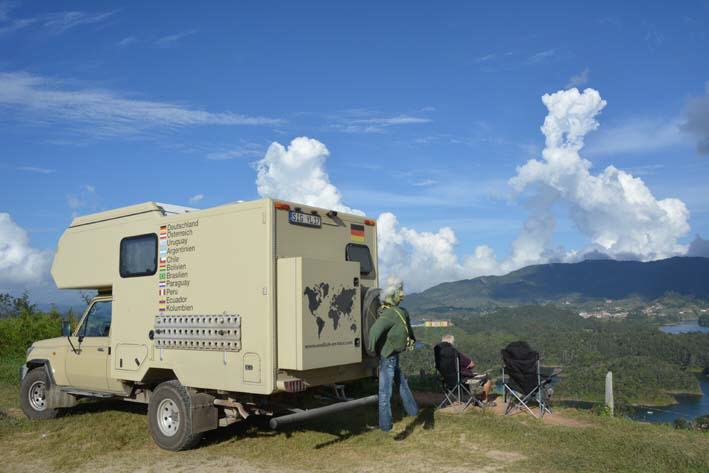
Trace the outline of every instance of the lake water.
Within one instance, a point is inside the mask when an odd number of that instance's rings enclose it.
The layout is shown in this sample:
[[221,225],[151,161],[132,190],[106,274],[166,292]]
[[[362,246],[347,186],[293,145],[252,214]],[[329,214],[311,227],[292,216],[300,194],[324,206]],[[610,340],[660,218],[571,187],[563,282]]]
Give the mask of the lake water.
[[666,333],[675,334],[683,333],[698,332],[709,333],[709,327],[699,325],[697,320],[693,320],[677,324],[664,325],[660,327],[661,331]]
[[[678,395],[676,397],[678,404],[668,406],[652,407],[641,407],[635,408],[631,414],[631,417],[637,420],[660,423],[670,423],[679,418],[683,418],[687,420],[691,420],[699,416],[709,414],[709,380],[705,377],[700,380],[700,386],[704,395],[702,396]],[[696,320],[661,326],[660,330],[665,333],[674,334],[697,332],[709,333],[709,327],[700,326]]]
[[[709,379],[705,377],[700,380],[700,386],[704,396],[693,395],[679,395],[675,396],[678,403],[673,405],[652,407],[642,406],[628,407],[629,411],[622,413],[635,420],[654,423],[672,423],[675,419],[682,418],[686,420],[692,420],[697,417],[709,414]],[[597,403],[582,401],[560,401],[559,405],[581,409],[592,409]]]
[[700,416],[709,414],[709,381],[706,377],[700,380],[700,385],[704,396],[677,395],[676,397],[678,404],[668,406],[652,407],[637,407],[631,415],[634,419],[648,422],[665,423],[670,423],[679,418],[690,420]]

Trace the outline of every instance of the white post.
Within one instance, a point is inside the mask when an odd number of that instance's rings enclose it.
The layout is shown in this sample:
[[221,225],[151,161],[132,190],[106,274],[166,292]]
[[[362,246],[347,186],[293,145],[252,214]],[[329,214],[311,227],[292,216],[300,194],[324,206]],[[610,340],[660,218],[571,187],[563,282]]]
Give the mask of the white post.
[[613,386],[613,381],[612,372],[608,370],[605,380],[605,405],[609,408],[611,417],[614,415],[614,409]]

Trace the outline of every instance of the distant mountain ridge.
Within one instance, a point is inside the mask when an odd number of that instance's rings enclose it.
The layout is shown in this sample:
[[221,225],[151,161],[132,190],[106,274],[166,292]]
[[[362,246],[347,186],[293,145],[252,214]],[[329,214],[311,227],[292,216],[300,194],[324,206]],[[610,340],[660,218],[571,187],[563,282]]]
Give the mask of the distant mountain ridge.
[[547,303],[567,298],[577,300],[604,299],[620,299],[630,297],[638,297],[645,300],[653,300],[671,292],[709,300],[709,258],[697,257],[674,257],[667,259],[649,262],[605,260],[589,260],[577,263],[554,263],[529,266],[502,276],[485,276],[467,280],[439,284],[420,293],[412,294],[406,298],[406,307],[415,312],[430,310],[481,309],[488,307]]

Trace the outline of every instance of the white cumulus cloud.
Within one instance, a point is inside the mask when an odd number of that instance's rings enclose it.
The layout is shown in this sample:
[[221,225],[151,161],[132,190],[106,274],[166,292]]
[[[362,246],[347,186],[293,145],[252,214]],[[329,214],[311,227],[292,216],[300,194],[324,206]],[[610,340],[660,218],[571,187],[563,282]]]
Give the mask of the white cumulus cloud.
[[30,244],[27,232],[13,221],[9,213],[0,213],[0,284],[12,285],[38,283],[47,276],[50,260],[50,253],[33,248]]
[[275,142],[270,145],[264,157],[256,163],[257,173],[257,190],[260,195],[351,213],[360,214],[364,213],[344,205],[340,192],[330,181],[329,176],[325,170],[324,163],[330,153],[326,146],[317,140],[305,137],[296,137],[287,147]]
[[[687,249],[677,241],[689,231],[689,213],[683,201],[672,198],[657,200],[642,180],[612,166],[597,174],[591,173],[591,163],[580,156],[586,134],[596,129],[599,125],[595,118],[607,104],[596,90],[590,89],[580,92],[576,88],[541,97],[549,112],[542,127],[546,140],[546,146],[542,153],[542,160],[532,159],[518,169],[510,183],[518,192],[533,187],[539,195],[550,196],[534,208],[536,212],[549,213],[554,203],[563,202],[571,207],[570,216],[579,231],[588,237],[596,248],[614,257],[634,257],[645,260],[662,258],[684,253]],[[542,240],[535,250],[528,249],[526,257],[532,260],[543,260],[543,252],[550,242],[551,234],[534,237]],[[526,227],[520,238],[528,232]]]
[[379,265],[381,275],[396,275],[405,281],[407,289],[417,291],[441,282],[460,279],[467,276],[466,263],[475,265],[476,261],[462,263],[458,258],[455,252],[458,241],[454,231],[449,227],[444,227],[435,232],[422,232],[406,227],[400,226],[397,218],[393,213],[383,212],[377,220],[378,237]]

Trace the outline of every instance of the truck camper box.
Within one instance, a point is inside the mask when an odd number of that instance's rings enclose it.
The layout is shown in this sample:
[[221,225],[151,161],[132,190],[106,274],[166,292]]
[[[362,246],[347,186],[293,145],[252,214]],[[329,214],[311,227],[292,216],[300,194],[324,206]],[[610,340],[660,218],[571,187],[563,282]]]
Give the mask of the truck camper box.
[[[294,203],[264,199],[224,205],[202,210],[150,202],[75,218],[60,238],[51,271],[57,288],[98,290],[98,294],[75,329],[65,340],[61,355],[33,362],[29,357],[25,373],[38,363],[51,365],[54,388],[68,395],[110,395],[148,402],[151,394],[162,382],[176,382],[185,389],[214,397],[214,405],[241,403],[240,396],[301,392],[315,386],[330,385],[374,375],[376,362],[364,349],[367,324],[363,324],[363,301],[368,291],[378,291],[376,223],[365,217]],[[34,352],[40,353],[43,342],[37,342]]]

